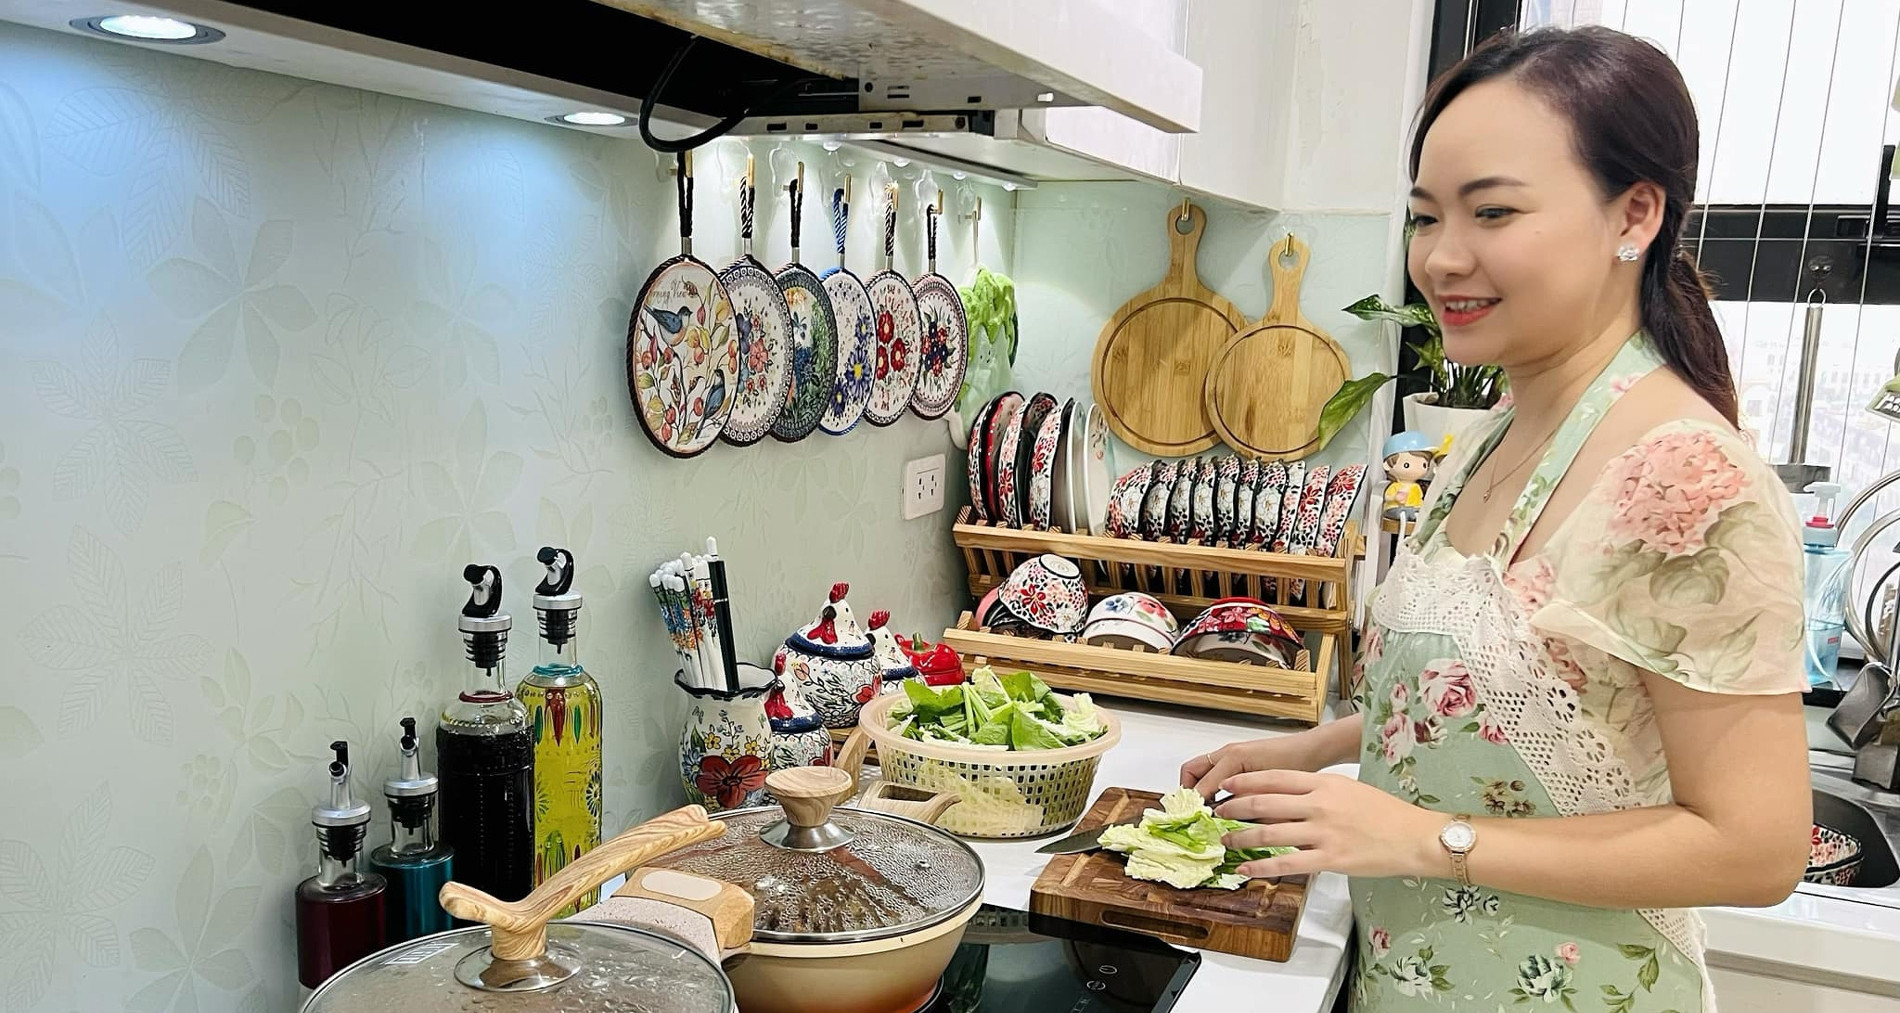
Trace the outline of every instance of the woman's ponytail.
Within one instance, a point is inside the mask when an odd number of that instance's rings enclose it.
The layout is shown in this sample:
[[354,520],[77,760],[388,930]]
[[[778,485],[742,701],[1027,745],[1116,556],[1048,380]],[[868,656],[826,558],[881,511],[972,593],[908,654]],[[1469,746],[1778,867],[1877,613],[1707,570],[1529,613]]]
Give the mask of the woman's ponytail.
[[1667,364],[1733,425],[1740,426],[1738,401],[1724,341],[1712,308],[1706,280],[1686,250],[1679,248],[1674,235],[1658,235],[1644,266],[1640,295],[1643,324]]

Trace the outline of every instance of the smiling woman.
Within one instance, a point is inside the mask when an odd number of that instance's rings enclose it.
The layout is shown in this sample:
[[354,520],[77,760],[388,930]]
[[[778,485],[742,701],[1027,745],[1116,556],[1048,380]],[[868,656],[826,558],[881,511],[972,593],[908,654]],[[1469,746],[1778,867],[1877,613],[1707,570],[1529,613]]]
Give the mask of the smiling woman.
[[[1412,152],[1410,275],[1441,322],[1449,358],[1502,366],[1515,396],[1457,448],[1371,605],[1357,715],[1292,737],[1230,745],[1182,766],[1182,783],[1235,794],[1218,815],[1264,825],[1228,836],[1228,847],[1297,846],[1301,851],[1241,866],[1247,876],[1331,870],[1349,873],[1360,934],[1354,1010],[1415,1009],[1420,999],[1480,998],[1483,1004],[1604,1002],[1614,1013],[1714,1010],[1694,906],[1777,903],[1805,868],[1810,820],[1802,715],[1800,552],[1790,497],[1734,427],[1737,405],[1721,341],[1698,274],[1677,243],[1694,185],[1699,129],[1677,68],[1654,46],[1603,28],[1496,37],[1438,80],[1427,97]],[[1358,758],[1359,780],[1309,771]]]

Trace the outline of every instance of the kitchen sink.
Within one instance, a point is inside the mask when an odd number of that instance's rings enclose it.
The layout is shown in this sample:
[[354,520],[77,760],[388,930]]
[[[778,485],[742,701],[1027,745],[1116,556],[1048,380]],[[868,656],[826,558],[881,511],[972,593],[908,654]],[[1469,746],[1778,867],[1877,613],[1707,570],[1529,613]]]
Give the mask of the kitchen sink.
[[1811,769],[1812,797],[1815,822],[1853,836],[1862,843],[1863,863],[1853,887],[1836,887],[1803,883],[1797,890],[1802,893],[1836,897],[1900,909],[1900,862],[1896,858],[1896,846],[1900,844],[1900,794],[1877,791],[1850,779],[1851,759],[1811,754],[1814,759]]

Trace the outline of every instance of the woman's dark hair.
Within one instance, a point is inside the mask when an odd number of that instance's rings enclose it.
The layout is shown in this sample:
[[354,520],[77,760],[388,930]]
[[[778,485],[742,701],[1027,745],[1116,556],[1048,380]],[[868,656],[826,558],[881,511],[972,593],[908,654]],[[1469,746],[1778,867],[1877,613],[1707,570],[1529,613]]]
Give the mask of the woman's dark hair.
[[1646,255],[1642,269],[1640,308],[1644,325],[1669,365],[1732,424],[1739,424],[1737,398],[1724,344],[1702,275],[1679,241],[1694,194],[1699,152],[1699,127],[1692,99],[1676,66],[1662,50],[1635,37],[1597,25],[1572,29],[1547,29],[1494,35],[1433,83],[1421,108],[1410,151],[1410,171],[1416,179],[1424,140],[1434,122],[1461,93],[1486,80],[1508,77],[1521,83],[1569,121],[1579,157],[1595,178],[1606,200],[1643,181],[1659,185],[1665,196],[1661,227]]

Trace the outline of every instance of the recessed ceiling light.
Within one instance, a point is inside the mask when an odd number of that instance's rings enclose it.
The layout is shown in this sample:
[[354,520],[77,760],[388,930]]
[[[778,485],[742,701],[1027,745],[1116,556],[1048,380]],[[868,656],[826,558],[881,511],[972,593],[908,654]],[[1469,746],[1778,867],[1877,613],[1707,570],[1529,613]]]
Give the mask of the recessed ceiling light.
[[73,28],[92,33],[146,42],[173,44],[200,44],[216,42],[226,37],[221,30],[169,17],[150,15],[123,14],[78,19],[68,22]]
[[826,152],[836,152],[841,146],[839,142],[834,140],[827,140],[821,143],[823,148]]
[[627,117],[616,113],[601,111],[576,111],[550,118],[550,120],[571,125],[597,127],[621,126],[628,122]]

